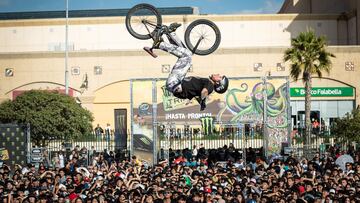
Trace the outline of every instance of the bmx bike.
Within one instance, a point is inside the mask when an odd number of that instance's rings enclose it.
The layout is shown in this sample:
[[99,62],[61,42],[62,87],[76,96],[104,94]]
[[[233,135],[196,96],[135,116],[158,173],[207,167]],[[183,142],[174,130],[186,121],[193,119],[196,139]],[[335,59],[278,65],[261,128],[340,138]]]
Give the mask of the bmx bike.
[[162,17],[158,9],[151,5],[145,3],[136,5],[129,10],[126,17],[126,27],[129,33],[134,37],[141,40],[146,40],[154,37],[155,33],[160,29],[164,29],[164,35],[166,35],[171,43],[174,43],[181,47],[186,47],[194,54],[201,55],[207,55],[212,53],[219,47],[221,39],[221,34],[219,29],[216,24],[209,20],[205,19],[199,19],[194,21],[188,25],[185,31],[184,38],[186,46],[182,43],[183,42],[173,35],[172,36],[172,32],[167,25],[162,24]]

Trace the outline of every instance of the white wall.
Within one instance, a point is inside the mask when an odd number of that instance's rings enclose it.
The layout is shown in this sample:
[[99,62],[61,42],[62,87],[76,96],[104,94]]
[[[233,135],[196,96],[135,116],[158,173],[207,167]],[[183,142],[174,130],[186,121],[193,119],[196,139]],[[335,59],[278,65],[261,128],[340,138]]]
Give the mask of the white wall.
[[[326,35],[330,45],[336,45],[338,41],[337,30],[337,20],[295,20],[293,21],[289,19],[281,20],[273,15],[265,15],[270,20],[265,20],[261,19],[257,20],[225,20],[221,19],[215,22],[220,28],[222,35],[221,48],[248,47],[270,47],[289,46],[291,38],[295,37],[301,32],[311,28],[315,30],[318,35]],[[141,49],[142,47],[152,45],[150,40],[144,41],[138,40],[131,36],[127,31],[124,24],[81,24],[69,26],[69,39],[70,49],[79,50],[118,50]],[[64,50],[65,32],[65,25],[42,25],[40,26],[0,27],[0,53],[13,52],[52,51],[57,51]],[[177,31],[179,36],[182,37],[185,29],[184,26]]]

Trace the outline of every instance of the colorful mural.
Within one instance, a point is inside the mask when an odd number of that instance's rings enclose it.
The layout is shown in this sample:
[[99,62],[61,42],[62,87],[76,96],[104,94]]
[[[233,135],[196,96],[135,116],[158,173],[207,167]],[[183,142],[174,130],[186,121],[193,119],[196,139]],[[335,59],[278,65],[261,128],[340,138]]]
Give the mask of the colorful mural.
[[288,138],[288,121],[289,95],[286,81],[279,82],[279,80],[269,80],[264,84],[263,80],[253,83],[242,82],[238,87],[235,87],[229,89],[225,97],[225,103],[217,116],[217,120],[222,121],[222,118],[225,111],[229,111],[234,115],[229,122],[242,122],[240,123],[252,122],[258,124],[263,124],[264,110],[264,97],[266,94],[266,122],[268,137],[268,152],[273,153],[280,152],[281,142],[287,142]]
[[288,122],[289,94],[287,90],[287,78],[276,78],[268,79],[265,85],[263,81],[259,78],[245,78],[243,79],[231,79],[228,91],[224,94],[211,94],[208,99],[207,103],[207,107],[205,111],[199,111],[199,105],[195,99],[190,101],[176,98],[164,88],[165,80],[157,80],[154,87],[156,90],[156,98],[152,99],[153,93],[153,85],[152,81],[134,81],[132,86],[133,92],[133,113],[134,119],[133,126],[134,134],[142,134],[152,140],[153,139],[152,132],[153,127],[152,124],[153,101],[156,101],[157,113],[156,122],[174,122],[193,123],[197,122],[201,126],[203,118],[215,118],[213,122],[220,123],[249,123],[253,125],[263,125],[264,91],[266,92],[266,120],[267,131],[269,135],[268,144],[268,150],[270,154],[280,152],[281,142],[287,142],[288,132]]

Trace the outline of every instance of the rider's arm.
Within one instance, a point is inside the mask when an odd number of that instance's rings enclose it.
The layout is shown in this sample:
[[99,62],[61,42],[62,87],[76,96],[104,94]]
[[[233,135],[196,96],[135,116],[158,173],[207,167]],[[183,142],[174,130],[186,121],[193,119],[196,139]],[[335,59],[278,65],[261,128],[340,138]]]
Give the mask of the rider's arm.
[[202,89],[200,97],[201,97],[201,100],[205,99],[213,90],[214,88],[214,84],[208,79],[204,79],[206,78],[202,79],[202,83],[203,89]]
[[[213,82],[212,82],[208,79],[204,79],[203,82],[203,89],[201,93],[202,93],[201,97],[204,98],[203,95],[203,93],[206,97],[207,96],[212,93],[214,89],[214,85]],[[207,90],[204,90],[205,89]]]
[[207,88],[205,87],[204,87],[201,92],[201,97],[202,99],[206,98],[209,94],[209,92]]

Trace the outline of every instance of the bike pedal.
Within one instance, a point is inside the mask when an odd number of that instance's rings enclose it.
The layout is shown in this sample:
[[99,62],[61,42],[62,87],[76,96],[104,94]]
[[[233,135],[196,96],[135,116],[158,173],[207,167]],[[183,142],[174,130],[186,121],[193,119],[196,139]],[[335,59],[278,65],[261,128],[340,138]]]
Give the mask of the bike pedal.
[[157,58],[157,56],[152,50],[150,47],[144,47],[143,49],[152,56],[152,57]]

